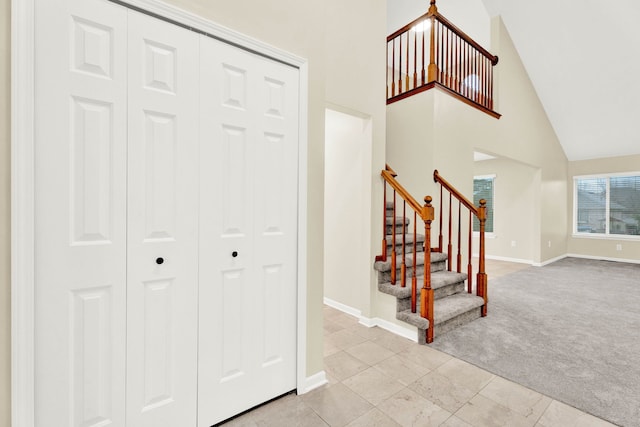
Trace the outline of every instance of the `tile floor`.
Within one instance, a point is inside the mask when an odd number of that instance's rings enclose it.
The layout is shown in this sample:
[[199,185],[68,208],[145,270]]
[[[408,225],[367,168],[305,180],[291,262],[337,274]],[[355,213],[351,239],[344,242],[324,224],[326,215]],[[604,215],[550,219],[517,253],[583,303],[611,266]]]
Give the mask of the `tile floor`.
[[[480,427],[498,426],[565,427],[596,427],[613,425],[574,408],[426,346],[422,346],[377,327],[368,328],[359,324],[356,318],[329,307],[324,306],[324,364],[329,383],[304,395],[289,394],[225,423],[225,427],[283,426],[318,427],[324,426],[375,427],[407,426]],[[528,266],[498,261],[488,261],[487,270],[494,278]]]

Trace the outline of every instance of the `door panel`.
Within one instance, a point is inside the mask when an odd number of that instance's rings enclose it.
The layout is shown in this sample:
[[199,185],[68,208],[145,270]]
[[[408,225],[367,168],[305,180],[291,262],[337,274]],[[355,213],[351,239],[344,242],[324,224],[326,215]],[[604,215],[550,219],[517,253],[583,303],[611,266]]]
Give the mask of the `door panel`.
[[36,5],[36,54],[35,205],[35,415],[36,425],[77,426],[123,426],[125,421],[124,357],[126,334],[126,168],[126,9],[105,1],[72,0],[63,2],[37,0]]
[[198,116],[198,37],[195,33],[136,12],[129,11],[129,100],[128,201],[127,318],[127,424],[134,426],[159,426],[196,425],[197,362],[197,335],[198,259],[197,255],[198,205]]
[[200,262],[199,405],[198,426],[208,426],[295,388],[296,320],[296,252],[297,211],[298,75],[297,70],[202,36],[201,41],[201,123]]

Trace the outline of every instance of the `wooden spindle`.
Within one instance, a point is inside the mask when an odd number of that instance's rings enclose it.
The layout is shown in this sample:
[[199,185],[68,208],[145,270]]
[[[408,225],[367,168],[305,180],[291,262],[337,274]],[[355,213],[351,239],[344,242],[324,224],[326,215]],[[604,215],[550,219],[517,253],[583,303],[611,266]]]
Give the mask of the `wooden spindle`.
[[440,187],[440,192],[439,215],[439,227],[438,248],[438,252],[442,253],[443,249],[443,195],[443,188],[441,184]]
[[411,309],[412,313],[416,313],[417,289],[417,226],[417,214],[414,210],[413,227],[413,252],[412,275],[412,279],[411,302]]
[[447,267],[448,271],[452,271],[452,194],[453,193],[449,192],[449,212],[448,235],[448,244],[447,257],[448,255]]
[[424,31],[424,26],[427,21],[425,20],[421,22],[423,26],[422,37],[422,61],[421,80],[421,84],[424,85],[425,84],[426,72],[425,67],[426,63],[425,52],[425,35],[426,31]]
[[[406,236],[405,229],[406,207],[406,202],[403,198],[403,215],[401,224],[402,230],[402,253],[401,276],[401,287],[406,287]],[[395,233],[395,228],[394,231]]]
[[406,35],[407,38],[406,43],[406,68],[405,87],[405,91],[409,91],[410,89],[410,69],[409,65],[410,61],[410,32],[407,32]]
[[[413,37],[413,88],[415,89],[418,85],[418,33],[415,33]],[[424,33],[424,29],[422,32]]]
[[402,93],[402,35],[398,36],[399,42],[399,67],[398,86],[398,94]]
[[396,191],[394,188],[393,195],[393,207],[392,228],[391,232],[392,236],[391,255],[391,284],[395,286],[396,280],[396,235],[395,231],[396,221]]
[[386,212],[387,190],[387,184],[385,180],[383,183],[383,205],[382,232],[381,255],[375,259],[378,261],[387,261],[387,251],[386,228]]
[[391,93],[392,91],[392,96],[395,96],[395,39],[393,39],[392,42],[392,86]]
[[457,250],[458,248],[457,257],[457,264],[456,269],[457,273],[461,273],[461,264],[462,260],[461,251],[461,202],[462,201],[458,200],[458,229]]
[[468,259],[467,274],[468,276],[467,281],[468,293],[472,293],[473,272],[472,261],[472,237],[473,233],[472,222],[472,213],[473,212],[469,211],[469,221],[468,244]]

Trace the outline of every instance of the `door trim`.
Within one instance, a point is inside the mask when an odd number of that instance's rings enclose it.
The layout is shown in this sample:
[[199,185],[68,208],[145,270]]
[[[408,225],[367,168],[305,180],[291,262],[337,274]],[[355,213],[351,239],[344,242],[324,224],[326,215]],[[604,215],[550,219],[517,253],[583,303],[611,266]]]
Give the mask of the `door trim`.
[[[35,235],[34,231],[35,209],[34,131],[35,121],[34,115],[35,93],[34,89],[35,53],[34,32],[35,0],[11,0],[11,377],[11,418],[13,427],[33,427],[35,422],[35,379],[34,364],[35,326],[34,322],[35,276]],[[306,377],[307,345],[307,200],[308,167],[307,163],[308,141],[308,61],[302,58],[158,0],[115,0],[120,4],[194,29],[239,47],[287,64],[299,69],[299,121],[298,180],[297,313],[297,361],[296,372],[298,393],[303,393],[316,386],[319,379]]]

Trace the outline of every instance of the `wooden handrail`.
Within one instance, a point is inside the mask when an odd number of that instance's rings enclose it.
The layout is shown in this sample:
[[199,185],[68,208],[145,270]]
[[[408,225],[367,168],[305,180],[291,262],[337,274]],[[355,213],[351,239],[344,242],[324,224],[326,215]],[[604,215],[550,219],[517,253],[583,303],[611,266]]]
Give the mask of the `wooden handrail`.
[[472,46],[486,57],[491,60],[492,65],[497,65],[499,61],[499,57],[490,53],[458,27],[446,18],[436,10],[435,12],[430,11],[412,21],[408,24],[402,27],[387,37],[387,43],[402,34],[408,31],[419,23],[425,21],[433,16],[466,42]]
[[399,196],[403,199],[417,212],[420,217],[424,220],[423,215],[423,206],[418,203],[408,192],[395,178],[397,174],[391,170],[382,170],[381,175],[390,186],[397,192]]
[[439,183],[455,197],[466,207],[477,217],[478,215],[478,209],[463,195],[457,190],[445,179],[439,174],[438,170],[434,170],[433,177],[434,175],[434,182]]

